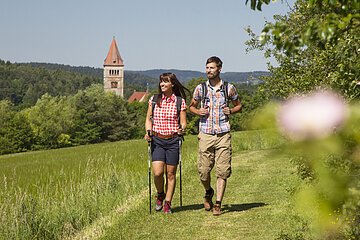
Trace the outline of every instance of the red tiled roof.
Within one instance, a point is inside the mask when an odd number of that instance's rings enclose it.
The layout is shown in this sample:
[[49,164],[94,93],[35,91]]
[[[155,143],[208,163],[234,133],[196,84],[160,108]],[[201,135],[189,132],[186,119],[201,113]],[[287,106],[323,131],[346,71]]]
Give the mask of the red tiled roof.
[[123,61],[121,57],[114,37],[111,43],[111,45],[109,51],[105,60],[104,61],[104,66],[124,66]]
[[128,102],[130,103],[136,101],[140,102],[144,102],[146,97],[148,93],[146,92],[136,92],[136,91],[129,97]]

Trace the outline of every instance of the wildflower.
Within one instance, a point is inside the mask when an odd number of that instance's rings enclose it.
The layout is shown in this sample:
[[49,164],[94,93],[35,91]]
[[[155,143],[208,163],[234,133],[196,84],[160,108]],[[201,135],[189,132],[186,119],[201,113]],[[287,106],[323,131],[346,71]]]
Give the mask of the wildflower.
[[280,108],[277,116],[279,127],[289,138],[298,141],[309,139],[316,139],[328,136],[334,132],[337,128],[341,127],[345,120],[346,119],[347,107],[343,99],[338,95],[329,91],[317,91],[305,96],[292,98],[285,102]]

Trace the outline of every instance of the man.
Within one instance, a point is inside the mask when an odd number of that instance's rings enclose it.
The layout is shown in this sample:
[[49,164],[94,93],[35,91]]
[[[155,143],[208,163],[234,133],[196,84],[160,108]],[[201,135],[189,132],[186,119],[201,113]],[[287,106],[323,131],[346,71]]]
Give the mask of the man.
[[[220,73],[222,68],[222,62],[219,57],[213,56],[206,60],[206,73],[208,79],[204,85],[200,84],[195,88],[192,101],[190,104],[190,111],[195,114],[200,116],[199,127],[199,133],[198,137],[199,141],[198,171],[200,176],[200,179],[205,189],[204,206],[205,210],[210,211],[213,207],[213,215],[218,217],[221,213],[221,202],[223,198],[226,186],[227,179],[231,174],[231,157],[232,157],[229,115],[239,112],[241,110],[241,106],[236,89],[232,84],[223,82],[220,77]],[[211,186],[210,172],[215,165],[217,179],[216,186],[216,202],[214,206],[212,200],[214,194],[214,190]],[[234,107],[230,108],[227,103],[229,99],[232,103]],[[201,107],[198,108],[200,102]]]

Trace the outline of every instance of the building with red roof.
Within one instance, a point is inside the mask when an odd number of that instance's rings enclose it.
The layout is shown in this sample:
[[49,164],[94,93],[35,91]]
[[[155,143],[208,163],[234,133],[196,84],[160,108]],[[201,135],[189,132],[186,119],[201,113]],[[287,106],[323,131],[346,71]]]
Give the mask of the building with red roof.
[[140,92],[134,91],[132,95],[129,97],[128,102],[131,103],[135,101],[142,102],[146,101],[147,95],[148,97],[148,92]]

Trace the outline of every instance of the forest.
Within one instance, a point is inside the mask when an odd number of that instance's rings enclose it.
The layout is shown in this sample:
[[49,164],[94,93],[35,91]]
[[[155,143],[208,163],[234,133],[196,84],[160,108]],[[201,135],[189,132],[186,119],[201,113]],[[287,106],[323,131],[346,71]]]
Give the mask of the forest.
[[[0,154],[12,153],[33,150],[48,149],[111,141],[134,139],[143,137],[145,115],[148,104],[136,102],[131,103],[110,93],[104,93],[102,85],[102,79],[100,70],[83,67],[74,67],[49,64],[22,64],[0,61],[0,119]],[[157,92],[157,79],[134,72],[125,72],[126,83],[125,100],[129,97],[134,90],[145,91],[147,83],[151,83],[149,90],[153,93]],[[252,85],[246,85],[238,83],[244,98],[249,98],[256,88]],[[197,118],[188,113],[189,126],[188,133],[193,134],[197,132],[196,124]],[[202,78],[194,78],[186,83],[187,88],[193,90],[196,84],[202,81]],[[240,130],[239,115],[233,118],[234,123],[233,130]]]

